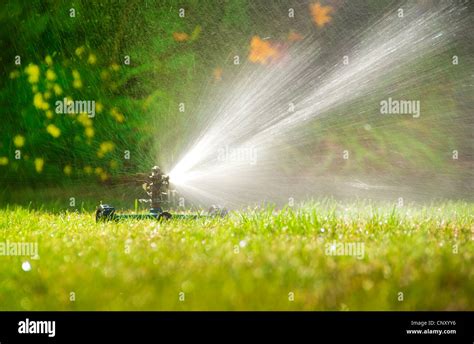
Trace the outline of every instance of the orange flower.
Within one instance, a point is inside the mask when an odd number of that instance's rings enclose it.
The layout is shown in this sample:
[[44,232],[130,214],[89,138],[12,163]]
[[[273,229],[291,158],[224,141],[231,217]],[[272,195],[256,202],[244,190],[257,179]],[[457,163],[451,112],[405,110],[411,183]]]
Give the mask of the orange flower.
[[222,76],[223,72],[222,68],[218,67],[214,69],[213,74],[215,80],[218,81],[222,80]]
[[181,32],[174,32],[173,35],[174,40],[178,42],[183,42],[188,40],[189,36],[187,33]]
[[311,15],[312,13],[313,21],[315,22],[318,27],[322,27],[326,24],[330,22],[332,19],[328,14],[334,10],[331,6],[322,6],[318,1],[318,3],[310,5]]
[[251,50],[248,58],[251,62],[256,63],[266,64],[270,60],[278,58],[279,54],[278,49],[269,42],[262,40],[259,36],[254,36],[251,41],[250,46]]
[[297,32],[293,31],[289,31],[291,32],[288,35],[288,41],[292,42],[301,41],[303,38],[303,36]]

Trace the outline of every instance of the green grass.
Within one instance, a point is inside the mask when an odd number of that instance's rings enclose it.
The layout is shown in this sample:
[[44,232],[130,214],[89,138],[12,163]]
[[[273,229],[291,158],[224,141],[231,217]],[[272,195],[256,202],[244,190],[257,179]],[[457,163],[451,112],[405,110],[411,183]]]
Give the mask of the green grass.
[[[32,241],[39,244],[39,259],[14,256],[0,256],[0,310],[9,310],[449,310],[474,310],[474,237],[473,204],[460,202],[397,208],[387,204],[360,203],[344,204],[333,201],[319,201],[277,211],[270,209],[250,210],[231,213],[226,219],[174,220],[164,223],[145,221],[95,224],[92,212],[68,212],[54,213],[17,206],[0,209],[0,242]],[[326,255],[325,243],[336,242],[360,242],[365,244],[364,257]],[[21,264],[30,261],[31,271],[23,271]],[[75,292],[75,301],[70,301],[70,292]],[[184,292],[184,301],[179,300],[179,292]],[[294,293],[294,301],[289,301],[289,293]],[[458,253],[453,252],[454,244],[458,244]],[[403,292],[403,301],[399,301],[399,292]]]

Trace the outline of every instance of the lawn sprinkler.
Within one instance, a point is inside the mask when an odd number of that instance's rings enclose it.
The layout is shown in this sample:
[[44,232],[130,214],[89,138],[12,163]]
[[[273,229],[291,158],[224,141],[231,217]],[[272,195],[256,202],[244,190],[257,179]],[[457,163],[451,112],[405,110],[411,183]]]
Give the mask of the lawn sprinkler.
[[166,203],[170,203],[170,187],[169,176],[163,174],[158,166],[154,166],[152,169],[150,174],[146,177],[146,182],[142,185],[149,198],[147,199],[140,199],[140,202],[150,203],[150,208],[148,213],[140,214],[115,214],[115,208],[110,205],[101,203],[96,210],[96,222],[103,221],[117,221],[127,219],[142,219],[167,220],[172,218],[185,219],[194,219],[204,217],[214,217],[218,216],[223,217],[227,214],[227,210],[219,206],[212,205],[207,215],[199,214],[172,214],[163,210],[162,205]]

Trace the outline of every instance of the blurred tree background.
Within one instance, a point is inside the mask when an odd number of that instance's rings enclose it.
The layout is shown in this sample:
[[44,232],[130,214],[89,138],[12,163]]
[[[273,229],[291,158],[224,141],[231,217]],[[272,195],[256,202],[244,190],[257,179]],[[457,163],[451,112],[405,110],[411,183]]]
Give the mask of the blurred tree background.
[[[101,1],[25,1],[7,0],[0,8],[0,73],[0,103],[1,125],[0,150],[0,177],[5,184],[45,185],[80,179],[108,183],[117,176],[148,170],[153,163],[169,166],[182,151],[201,122],[203,113],[197,111],[205,93],[232,83],[241,68],[234,65],[234,56],[239,55],[243,65],[248,62],[252,38],[269,37],[271,41],[286,46],[304,39],[309,35],[316,36],[329,61],[332,53],[385,11],[392,1],[350,1],[322,1],[322,5],[331,6],[330,17],[320,25],[311,9],[316,1],[189,0],[185,1],[159,0]],[[322,161],[318,168],[342,171],[331,149],[339,155],[340,147],[352,147],[355,153],[353,163],[344,169],[384,170],[388,164],[395,168],[427,172],[442,169],[451,170],[450,155],[454,148],[464,152],[459,160],[463,170],[472,166],[472,126],[462,124],[471,103],[455,100],[468,98],[469,89],[459,89],[451,82],[465,74],[465,66],[455,70],[446,70],[444,83],[435,80],[416,96],[428,96],[427,115],[432,122],[415,123],[406,119],[391,126],[376,120],[356,126],[336,116],[328,121],[319,121],[305,130],[313,130],[320,149],[315,155]],[[69,100],[95,100],[97,116],[90,118],[85,114],[56,114],[54,103],[65,98]],[[460,37],[460,42],[438,59],[450,59],[453,52],[462,55],[467,38]],[[439,123],[438,116],[451,116],[450,127]],[[438,94],[452,98],[454,102],[440,104]],[[352,111],[359,111],[363,115],[368,109],[353,104]],[[288,8],[294,8],[297,20],[288,17]],[[423,61],[435,65],[445,62]],[[184,17],[180,17],[180,9],[184,9]]]

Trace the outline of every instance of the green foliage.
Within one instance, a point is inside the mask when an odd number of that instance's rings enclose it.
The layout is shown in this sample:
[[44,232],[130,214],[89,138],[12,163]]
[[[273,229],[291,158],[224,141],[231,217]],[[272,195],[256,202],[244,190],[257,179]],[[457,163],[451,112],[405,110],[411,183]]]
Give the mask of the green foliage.
[[[194,68],[194,53],[183,51],[173,39],[173,32],[183,27],[179,17],[169,12],[171,3],[152,7],[145,11],[139,1],[113,4],[80,2],[72,5],[77,13],[75,18],[69,17],[71,4],[33,2],[23,4],[10,0],[0,13],[5,28],[2,32],[2,44],[9,49],[4,59],[9,61],[1,67],[6,77],[1,80],[0,102],[3,114],[2,136],[0,140],[1,173],[4,177],[25,180],[57,181],[65,177],[77,177],[97,174],[98,179],[107,180],[111,174],[134,170],[141,166],[135,161],[123,160],[124,150],[130,151],[131,157],[149,158],[153,155],[151,141],[156,141],[156,131],[148,130],[151,115],[165,117],[179,90],[187,87],[194,76],[190,71]],[[98,106],[96,118],[88,119],[81,115],[64,115],[55,113],[55,102],[66,97],[75,100],[94,100]],[[137,28],[131,30],[126,26],[133,20],[145,20],[145,31],[151,30],[153,50],[141,38],[144,32]],[[16,55],[21,56],[21,66],[15,66],[13,62]],[[125,54],[131,57],[130,65],[123,65]],[[21,149],[21,159],[15,159],[13,153]],[[104,142],[109,148],[107,152],[101,152]],[[15,145],[15,138],[20,136],[21,145]],[[198,38],[200,30],[195,30],[193,40]],[[47,78],[47,70],[51,78]]]
[[[0,114],[2,121],[0,144],[0,177],[12,181],[37,183],[60,182],[70,178],[93,178],[105,181],[112,176],[144,170],[156,163],[170,168],[173,162],[192,141],[206,116],[214,116],[198,109],[220,89],[231,90],[232,81],[242,68],[233,65],[233,56],[239,55],[243,65],[249,52],[249,43],[253,35],[265,37],[287,49],[289,32],[299,33],[306,39],[317,38],[323,56],[332,64],[344,43],[358,39],[353,35],[384,13],[389,1],[368,4],[358,0],[334,10],[332,23],[323,29],[316,29],[309,12],[309,2],[225,0],[211,1],[168,1],[138,0],[110,2],[77,1],[73,3],[37,0],[25,2],[9,0],[0,8],[0,75]],[[454,83],[466,74],[464,67],[446,64],[454,53],[467,56],[469,52],[457,47],[429,60],[421,59],[409,69],[403,71],[416,87],[407,87],[407,93],[390,94],[394,97],[415,97],[422,100],[423,114],[418,121],[394,120],[379,115],[377,103],[387,95],[378,93],[363,102],[348,104],[303,130],[312,130],[313,144],[323,153],[318,158],[320,170],[353,172],[386,171],[388,167],[425,175],[442,169],[446,174],[453,174],[453,169],[463,169],[467,154],[461,154],[460,164],[453,164],[449,156],[453,149],[465,152],[470,150],[469,126],[465,126],[465,115],[469,108],[469,94],[458,95],[460,83]],[[102,105],[103,110],[88,124],[77,116],[54,114],[54,103],[66,96],[79,100],[94,100]],[[431,67],[439,71],[434,81],[427,76],[409,78],[419,70],[429,71]],[[388,74],[379,84],[381,90],[390,90],[395,76]],[[28,66],[39,66],[38,82],[29,82]],[[351,159],[341,167],[340,153],[347,148],[351,153]],[[293,151],[310,164],[314,165],[314,157],[303,152]],[[289,5],[294,9],[298,20],[286,19]],[[80,75],[82,86],[74,87],[74,70]],[[56,80],[48,80],[45,73],[49,70],[55,71]],[[101,146],[114,144],[108,153],[100,154]],[[221,84],[213,79],[217,69],[223,75]],[[186,20],[177,16],[180,7],[186,10]],[[20,148],[14,142],[19,135],[25,139]],[[186,103],[186,113],[178,112],[179,103]],[[16,149],[21,149],[22,159],[15,159]],[[21,57],[21,66],[14,65],[16,55]],[[354,7],[366,15],[353,16]],[[46,129],[50,129],[61,134],[54,138]],[[130,56],[130,65],[124,65],[124,56]],[[70,8],[75,8],[76,17],[70,18]],[[125,150],[130,152],[130,160],[123,159]],[[467,99],[463,108],[458,96]],[[44,60],[48,55],[52,60],[51,66]],[[286,20],[276,20],[273,15],[280,15]],[[43,100],[34,105],[35,95]],[[55,85],[63,92],[55,92]],[[446,135],[448,131],[459,135]],[[423,83],[422,90],[416,84]]]

